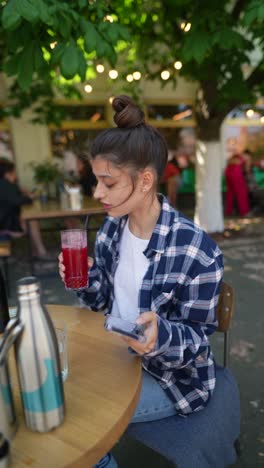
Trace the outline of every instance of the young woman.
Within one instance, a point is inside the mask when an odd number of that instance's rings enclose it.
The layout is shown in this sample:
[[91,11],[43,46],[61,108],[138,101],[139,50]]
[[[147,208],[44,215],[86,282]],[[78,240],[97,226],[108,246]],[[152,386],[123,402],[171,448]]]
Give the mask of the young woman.
[[[167,149],[165,141],[157,130],[145,123],[143,112],[126,96],[120,96],[113,99],[114,119],[117,127],[102,132],[95,140],[91,149],[91,165],[98,182],[93,196],[102,203],[108,214],[97,236],[94,263],[89,259],[89,288],[77,293],[82,302],[94,310],[105,309],[107,313],[140,324],[144,324],[146,340],[144,344],[129,338],[121,337],[133,351],[142,356],[143,378],[141,397],[132,422],[160,419],[176,414],[185,415],[203,409],[209,401],[215,386],[214,360],[207,337],[215,331],[217,324],[215,313],[223,271],[223,261],[221,251],[208,235],[174,209],[163,196],[156,193],[158,183],[163,174],[167,160]],[[95,467],[117,467],[112,456],[108,453]],[[64,279],[63,257],[60,253],[60,275]]]

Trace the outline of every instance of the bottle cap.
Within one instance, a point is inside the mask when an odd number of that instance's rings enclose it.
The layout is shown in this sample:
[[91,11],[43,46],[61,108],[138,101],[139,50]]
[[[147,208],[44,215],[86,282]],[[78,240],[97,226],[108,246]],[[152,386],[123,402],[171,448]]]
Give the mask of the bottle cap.
[[25,294],[34,292],[39,291],[40,287],[40,285],[36,277],[32,276],[28,276],[30,277],[25,277],[17,281],[17,286],[19,295],[20,294]]

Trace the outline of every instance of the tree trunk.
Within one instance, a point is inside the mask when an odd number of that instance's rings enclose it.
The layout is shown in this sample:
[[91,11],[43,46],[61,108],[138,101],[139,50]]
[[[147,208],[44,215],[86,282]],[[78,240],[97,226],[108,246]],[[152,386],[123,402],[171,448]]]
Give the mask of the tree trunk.
[[198,141],[196,152],[196,203],[194,221],[203,229],[209,233],[218,232],[223,232],[224,228],[223,209],[222,199],[221,180],[222,180],[223,160],[220,141],[214,141],[206,142]]

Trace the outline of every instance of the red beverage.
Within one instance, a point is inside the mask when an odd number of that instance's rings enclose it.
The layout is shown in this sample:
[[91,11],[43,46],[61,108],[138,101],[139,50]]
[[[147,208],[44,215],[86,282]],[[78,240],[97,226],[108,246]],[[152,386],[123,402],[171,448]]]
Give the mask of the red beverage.
[[87,255],[88,257],[87,247],[77,248],[68,248],[62,247],[63,258],[63,262],[65,267],[65,284],[66,288],[74,289],[78,289],[87,287],[88,281],[88,272]]

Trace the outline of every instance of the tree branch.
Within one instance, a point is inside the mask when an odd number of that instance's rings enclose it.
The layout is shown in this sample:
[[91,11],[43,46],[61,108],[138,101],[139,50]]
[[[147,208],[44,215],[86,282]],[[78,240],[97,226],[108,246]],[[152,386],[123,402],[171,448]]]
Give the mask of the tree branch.
[[240,14],[244,8],[247,3],[247,0],[237,0],[237,1],[233,9],[232,14],[231,12],[232,17],[235,21],[239,19]]
[[264,81],[264,69],[260,67],[264,66],[263,65],[262,61],[255,69],[247,79],[248,80],[245,80],[248,86],[248,87],[252,87]]

